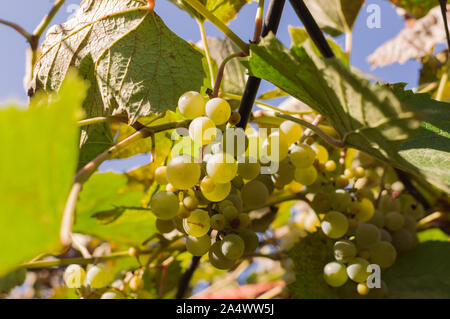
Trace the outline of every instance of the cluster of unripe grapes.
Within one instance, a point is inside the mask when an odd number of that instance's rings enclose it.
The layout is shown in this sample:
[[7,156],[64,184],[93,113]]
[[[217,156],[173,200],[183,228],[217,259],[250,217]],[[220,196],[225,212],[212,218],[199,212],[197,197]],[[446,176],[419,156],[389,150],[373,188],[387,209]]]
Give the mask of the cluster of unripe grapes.
[[321,231],[328,237],[336,241],[333,248],[334,260],[325,265],[323,272],[324,280],[332,287],[350,286],[355,285],[357,292],[361,295],[381,295],[386,293],[386,284],[382,281],[378,291],[371,291],[367,284],[367,280],[370,274],[368,266],[372,264],[379,266],[381,270],[391,267],[396,260],[398,255],[413,248],[418,242],[416,234],[416,221],[423,216],[424,210],[421,204],[416,202],[410,195],[402,195],[395,198],[385,192],[375,204],[373,193],[367,189],[356,190],[346,189],[340,189],[330,193],[322,192],[315,195],[312,205],[316,212],[323,215],[321,221]]

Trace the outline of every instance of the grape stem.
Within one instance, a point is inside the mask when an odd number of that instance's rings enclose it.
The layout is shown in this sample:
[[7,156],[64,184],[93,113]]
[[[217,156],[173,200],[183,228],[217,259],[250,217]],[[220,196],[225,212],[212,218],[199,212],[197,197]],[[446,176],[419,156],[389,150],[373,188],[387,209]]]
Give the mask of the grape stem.
[[201,19],[197,19],[197,23],[198,23],[202,41],[207,62],[210,75],[211,83],[212,86],[214,86],[214,73],[212,60],[207,39],[204,23]]
[[304,126],[313,131],[326,142],[331,145],[338,148],[342,148],[345,147],[345,143],[343,141],[335,139],[327,134],[318,127],[313,124],[306,121],[289,115],[278,113],[276,113],[275,116],[278,117],[295,122],[303,126]]
[[[315,126],[318,126],[323,119],[323,116],[320,114],[318,114],[315,118],[311,124]],[[308,128],[304,133],[302,137],[301,138],[300,142],[303,143],[306,139],[307,137],[311,136],[312,132],[313,132],[312,130]]]
[[32,42],[32,35],[19,25],[15,23],[0,19],[0,24],[2,24],[8,26],[12,28],[22,35],[27,41],[31,46]]
[[260,42],[261,33],[262,31],[263,22],[264,6],[264,0],[259,0],[258,6],[255,19],[255,25],[253,41],[252,42],[256,44]]
[[235,53],[228,56],[222,61],[220,65],[217,73],[215,82],[213,87],[214,89],[211,97],[213,98],[218,97],[220,88],[224,73],[225,68],[227,63],[234,58],[240,57],[244,57],[245,55],[241,52],[237,53]]

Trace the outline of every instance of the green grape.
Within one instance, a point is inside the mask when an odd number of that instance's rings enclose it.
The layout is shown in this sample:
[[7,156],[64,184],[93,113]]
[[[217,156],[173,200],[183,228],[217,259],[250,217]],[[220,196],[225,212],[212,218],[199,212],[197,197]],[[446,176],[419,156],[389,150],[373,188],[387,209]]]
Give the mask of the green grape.
[[86,283],[93,288],[98,289],[107,286],[110,281],[110,277],[108,272],[106,268],[102,265],[94,265],[88,269],[86,276]]
[[238,175],[234,177],[231,182],[233,188],[237,189],[238,190],[242,189],[243,185],[245,184],[243,178],[240,176]]
[[167,179],[175,188],[183,190],[189,189],[198,183],[200,178],[201,172],[201,168],[200,164],[194,162],[190,156],[186,155],[180,155],[171,159],[167,167]]
[[188,236],[186,240],[186,245],[187,251],[193,255],[194,256],[202,256],[208,252],[211,246],[211,239],[209,235],[204,235],[206,236],[198,237]]
[[86,275],[85,271],[81,266],[74,264],[72,264],[67,267],[64,272],[63,277],[65,283],[68,288],[80,288],[83,284],[85,280]]
[[355,257],[357,252],[356,246],[351,241],[347,240],[340,240],[336,242],[335,242],[333,250],[334,252],[334,256],[337,261],[345,263],[349,260]]
[[261,157],[266,161],[279,162],[286,158],[288,154],[289,148],[288,141],[287,143],[286,136],[282,133],[278,132],[274,132],[269,135],[264,141],[261,146]]
[[302,129],[300,125],[292,121],[284,121],[280,126],[279,128],[282,133],[286,136],[286,140],[288,144],[289,145],[290,145],[300,140],[302,135]]
[[397,256],[397,252],[394,247],[390,242],[385,241],[381,241],[374,246],[370,248],[369,253],[370,251],[370,258],[371,262],[378,265],[383,268],[387,268],[393,265],[395,261]]
[[295,172],[296,168],[290,163],[289,158],[286,158],[280,162],[279,165],[278,171],[272,175],[272,180],[274,183],[275,187],[280,188],[281,188],[288,184],[294,180]]
[[230,194],[227,198],[227,200],[231,201],[236,208],[237,208],[239,212],[242,212],[243,210],[243,204],[242,200],[239,195],[235,194]]
[[177,196],[173,193],[165,191],[161,191],[153,195],[153,196],[150,202],[150,207],[153,213],[160,219],[167,220],[171,219],[177,215],[179,208],[179,202]]
[[235,260],[239,258],[243,255],[245,246],[244,240],[239,236],[235,234],[229,234],[224,237],[222,241],[221,249],[222,253],[226,258],[231,260]]
[[208,176],[206,176],[201,180],[200,187],[202,192],[204,192],[208,193],[213,191],[216,185],[212,178]]
[[229,181],[228,183],[220,184],[216,184],[213,191],[211,192],[203,192],[203,189],[202,192],[203,196],[208,200],[212,202],[219,202],[223,200],[230,194],[231,188],[231,184]]
[[307,168],[313,165],[314,162],[316,157],[316,153],[315,152],[309,145],[305,144],[300,144],[302,145],[294,146],[291,150],[290,155],[290,159],[293,165],[297,167],[298,168]]
[[340,212],[334,211],[329,211],[325,216],[321,224],[322,230],[328,237],[335,239],[339,238],[346,234],[348,230],[349,224],[346,216]]
[[228,102],[225,100],[221,98],[213,98],[206,103],[205,111],[207,116],[217,125],[220,125],[225,123],[229,120],[231,113],[231,108]]
[[379,210],[385,213],[392,211],[400,211],[401,207],[399,199],[395,199],[391,196],[387,194],[383,194],[380,198],[378,208],[379,206]]
[[241,128],[233,128],[235,127],[226,129],[222,136],[222,140],[221,143],[218,143],[218,148],[215,153],[227,153],[236,158],[241,158],[244,154],[248,148],[249,144],[249,140],[245,133],[245,131]]
[[256,208],[264,205],[269,197],[269,192],[267,188],[264,183],[258,180],[253,180],[244,185],[241,193],[242,199],[245,206],[250,209]]
[[337,189],[336,191],[332,193],[330,197],[331,205],[332,209],[337,211],[344,212],[345,212],[351,203],[352,199],[349,193],[342,189]]
[[412,233],[415,233],[416,231],[416,221],[413,217],[409,215],[405,215],[404,218],[404,224],[403,228],[404,228]]
[[365,175],[365,170],[364,168],[359,166],[360,167],[357,167],[352,170],[354,177],[359,178],[363,178]]
[[191,211],[196,209],[198,207],[199,203],[198,199],[194,196],[186,196],[183,200],[183,204],[187,209]]
[[248,180],[252,180],[256,178],[259,174],[261,169],[261,167],[259,163],[256,159],[248,157],[246,157],[246,158],[239,162],[238,163],[238,173],[243,179]]
[[116,291],[108,291],[104,293],[103,293],[100,298],[103,299],[124,299],[123,295],[120,292]]
[[178,105],[179,110],[182,115],[188,119],[194,119],[203,115],[205,111],[205,101],[201,94],[194,91],[190,91],[185,93],[179,98]]
[[414,247],[415,243],[415,241],[414,234],[403,228],[399,230],[392,233],[392,243],[396,249],[399,253],[405,252],[410,250]]
[[314,211],[319,214],[323,214],[331,210],[332,206],[331,199],[329,194],[324,192],[319,192],[315,194],[313,199],[310,204]]
[[326,171],[331,172],[335,171],[337,167],[337,166],[336,162],[332,160],[328,160],[325,164],[325,167]]
[[307,186],[313,184],[317,178],[318,173],[317,172],[316,168],[313,166],[309,166],[311,167],[303,168],[296,168],[295,173],[295,180],[301,184]]
[[255,179],[263,183],[266,187],[270,195],[271,194],[272,194],[274,190],[275,187],[270,175],[266,174],[261,174]]
[[392,231],[396,231],[401,229],[404,226],[405,220],[404,216],[401,213],[397,212],[390,212],[385,215],[385,226],[388,230]]
[[244,252],[246,254],[248,254],[254,252],[257,248],[259,244],[259,239],[255,232],[254,231],[247,228],[246,228],[239,230],[238,234],[243,240],[245,245]]
[[155,182],[160,185],[167,185],[169,182],[167,178],[167,167],[165,166],[161,166],[157,168],[156,169],[154,175]]
[[323,146],[319,144],[314,144],[313,146],[312,144],[312,149],[315,151],[318,162],[324,164],[328,161],[329,155],[328,150]]
[[348,209],[350,213],[354,214],[357,220],[361,222],[365,222],[371,219],[374,213],[374,207],[372,203],[369,199],[365,198],[364,198],[360,201],[355,201],[350,204]]
[[334,287],[338,287],[342,286],[347,282],[348,278],[345,265],[339,262],[334,262],[329,263],[325,265],[323,272],[323,277],[326,283],[331,286]]
[[215,126],[214,122],[207,117],[197,117],[190,123],[189,128],[189,135],[194,142],[200,145],[205,145],[209,144],[214,141],[217,133],[216,124]]
[[380,230],[379,228],[381,236],[380,239],[382,241],[392,242],[392,237],[390,233],[386,230],[383,228],[381,228]]
[[371,219],[367,222],[374,225],[380,228],[384,227],[385,223],[385,219],[384,214],[380,211],[379,210],[375,210],[373,215]]
[[236,125],[241,121],[241,117],[240,113],[236,112],[232,111],[234,112],[231,112],[231,117],[230,115],[229,123],[234,126],[235,125]]
[[356,244],[359,249],[368,249],[374,246],[378,243],[379,243],[381,238],[381,234],[377,226],[367,223],[359,223],[356,229],[355,238],[356,236]]
[[224,215],[220,214],[216,214],[211,217],[211,225],[212,229],[218,230],[220,231],[224,229],[227,223],[227,222]]
[[406,204],[403,210],[404,214],[412,217],[416,220],[417,220],[424,217],[425,212],[423,207],[420,203],[414,202],[410,202]]
[[159,232],[163,234],[168,233],[169,233],[175,229],[175,227],[171,219],[169,220],[156,219],[156,227]]
[[135,275],[130,279],[129,286],[132,289],[130,290],[137,291],[142,290],[144,286],[144,282],[141,276],[137,275]]
[[229,182],[236,176],[238,167],[236,162],[234,158],[230,154],[224,153],[216,154],[210,157],[208,160],[206,168],[207,174],[213,179],[215,183],[221,184]]
[[244,228],[248,226],[249,226],[250,222],[250,218],[248,214],[246,213],[240,213],[238,216],[239,224],[239,228]]
[[239,213],[236,207],[233,206],[235,205],[228,205],[230,206],[226,206],[222,211],[222,215],[223,214],[226,220],[230,221],[237,217]]
[[192,211],[190,216],[183,220],[183,225],[185,232],[191,236],[197,237],[201,237],[208,233],[210,229],[210,218],[208,212],[200,209],[195,209],[197,210]]
[[229,206],[233,206],[234,205],[232,201],[230,200],[224,200],[220,202],[217,205],[217,210],[222,213],[225,208]]
[[355,257],[348,262],[347,271],[348,277],[352,280],[358,283],[362,283],[366,281],[370,274],[367,270],[368,265],[369,267],[369,262],[365,259],[359,257]]
[[349,178],[343,175],[341,175],[337,177],[336,182],[336,187],[340,188],[344,188],[348,186],[349,184]]
[[223,270],[231,268],[235,263],[235,261],[233,260],[228,259],[223,255],[222,250],[222,242],[220,241],[216,241],[211,247],[209,251],[209,260],[211,264],[215,267],[219,269],[223,269]]

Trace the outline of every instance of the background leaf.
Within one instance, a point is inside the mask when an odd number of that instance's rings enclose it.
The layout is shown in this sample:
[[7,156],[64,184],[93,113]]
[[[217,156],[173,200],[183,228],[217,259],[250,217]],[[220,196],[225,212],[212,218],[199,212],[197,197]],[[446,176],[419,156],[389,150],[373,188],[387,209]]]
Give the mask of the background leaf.
[[431,9],[435,7],[439,4],[438,1],[434,0],[390,0],[393,4],[401,8],[402,8],[412,15],[417,18],[420,18],[426,15]]
[[71,75],[63,85],[58,95],[50,98],[46,96],[35,97],[27,111],[9,107],[0,111],[0,142],[4,156],[0,156],[0,174],[1,178],[0,189],[0,276],[4,275],[17,265],[30,259],[41,253],[56,251],[59,247],[59,233],[62,215],[75,171],[78,149],[78,133],[77,118],[86,90],[85,84]]

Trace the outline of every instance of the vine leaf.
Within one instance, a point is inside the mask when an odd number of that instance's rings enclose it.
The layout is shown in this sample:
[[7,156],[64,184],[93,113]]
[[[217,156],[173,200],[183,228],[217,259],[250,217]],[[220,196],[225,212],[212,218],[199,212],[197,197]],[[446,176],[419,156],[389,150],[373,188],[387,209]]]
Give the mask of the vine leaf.
[[[102,239],[129,245],[138,245],[155,232],[156,228],[155,224],[156,218],[150,211],[126,209],[122,212],[121,207],[140,207],[140,202],[145,194],[140,190],[131,190],[127,189],[127,178],[123,175],[112,173],[95,173],[84,186],[78,201],[76,211],[76,221],[74,227],[74,231],[95,236]],[[106,221],[102,219],[109,211],[111,219]],[[114,213],[118,213],[116,217]]]
[[382,275],[388,286],[389,290],[389,297],[394,298],[450,298],[450,275],[448,271],[450,268],[450,242],[429,241],[419,245],[413,250],[398,259],[395,264]]
[[[414,22],[413,26],[408,26],[404,29],[395,37],[379,47],[368,57],[368,61],[373,68],[378,67],[383,67],[397,62],[403,64],[411,59],[420,59],[432,53],[436,45],[446,40],[445,29],[440,7],[436,7],[429,12],[426,16]],[[447,14],[449,21],[450,19],[450,14]],[[450,5],[446,8],[450,11]]]
[[267,80],[327,117],[346,145],[360,150],[402,169],[414,172],[416,169],[399,155],[397,148],[400,144],[416,133],[421,123],[415,111],[402,102],[387,88],[374,85],[367,80],[354,74],[344,66],[336,59],[323,59],[316,54],[310,44],[306,43],[304,47],[293,46],[289,51],[271,34],[263,40],[261,45],[251,45],[251,55],[248,62],[249,71],[253,75]]
[[364,0],[305,0],[305,3],[321,29],[333,36],[337,36],[343,33],[350,32],[352,28],[360,10],[364,4]]
[[59,235],[63,210],[71,187],[76,167],[79,131],[77,122],[87,87],[85,83],[70,74],[63,84],[58,96],[39,95],[33,98],[29,109],[25,110],[12,106],[0,110],[0,142],[4,156],[0,157],[0,200],[1,204],[0,223],[0,277],[11,271],[14,267],[33,258],[42,253],[55,251],[60,248]]
[[405,10],[416,18],[420,18],[426,15],[430,10],[438,5],[438,1],[434,0],[390,0],[391,4],[392,3],[396,6],[401,8]]
[[[186,91],[193,90],[200,90],[203,80],[202,56],[185,41],[168,29],[160,18],[153,12],[149,12],[144,2],[133,0],[128,1],[110,0],[106,1],[96,0],[84,0],[73,18],[61,25],[53,26],[48,32],[41,49],[41,54],[35,68],[33,83],[33,90],[43,89],[47,91],[57,91],[71,66],[78,68],[82,76],[89,80],[91,85],[84,107],[87,117],[104,116],[118,114],[128,114],[130,124],[135,122],[138,118],[163,111],[176,109],[178,97]],[[82,166],[111,145],[111,136],[107,124],[84,127],[81,142],[82,148],[80,160]]]

